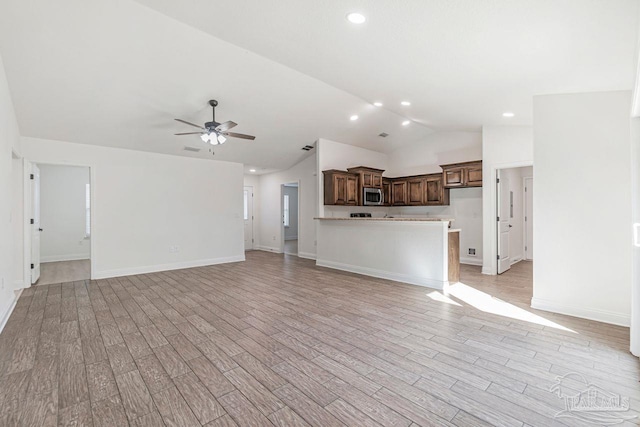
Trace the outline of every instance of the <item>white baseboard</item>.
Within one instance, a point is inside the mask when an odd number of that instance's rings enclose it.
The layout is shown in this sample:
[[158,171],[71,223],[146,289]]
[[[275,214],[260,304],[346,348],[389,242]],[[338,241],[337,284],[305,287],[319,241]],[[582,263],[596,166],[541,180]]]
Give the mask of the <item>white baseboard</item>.
[[15,290],[22,289],[27,287],[29,286],[24,286],[24,281],[20,279],[21,280],[16,280],[14,281],[14,285],[13,289]]
[[442,281],[426,278],[407,275],[399,273],[395,273],[364,267],[345,264],[332,261],[322,260],[317,260],[315,265],[322,267],[326,267],[349,272],[375,277],[385,279],[431,288],[439,290],[443,290],[449,285],[449,281]]
[[0,314],[0,334],[5,326],[10,316],[14,309],[23,289],[19,289],[19,290],[12,292],[13,296],[9,304],[4,313]]
[[296,235],[297,236],[293,236],[285,237],[285,241],[296,240],[298,240],[298,236]]
[[173,270],[206,266],[218,264],[246,261],[244,253],[241,255],[201,260],[189,261],[156,265],[130,268],[97,271],[92,275],[92,279],[100,279],[133,275],[150,273]]
[[550,312],[572,316],[621,326],[629,327],[630,323],[630,316],[628,315],[595,308],[590,308],[571,306],[572,305],[559,304],[553,301],[536,298],[532,298],[531,303],[532,308]]
[[514,265],[519,262],[523,260],[522,256],[520,255],[515,257],[514,257],[510,259],[510,265]]
[[79,260],[86,260],[91,258],[86,254],[64,254],[66,255],[61,255],[41,256],[40,263],[54,262],[70,261]]
[[281,253],[283,252],[279,249],[281,248],[272,247],[261,245],[254,249],[264,251],[277,253]]
[[316,260],[316,254],[314,253],[300,252],[299,250],[298,255],[298,257],[307,259]]
[[482,266],[482,260],[477,258],[467,257],[461,257],[460,259],[460,263],[463,264],[469,265]]
[[497,273],[490,270],[492,269],[483,267],[481,274],[486,275],[496,275]]

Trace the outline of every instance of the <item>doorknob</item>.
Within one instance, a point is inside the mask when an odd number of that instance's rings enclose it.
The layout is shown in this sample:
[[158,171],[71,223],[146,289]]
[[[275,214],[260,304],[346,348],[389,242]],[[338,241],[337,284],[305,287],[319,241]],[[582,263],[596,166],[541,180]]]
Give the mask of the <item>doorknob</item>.
[[44,230],[42,228],[38,228],[38,231],[42,232]]
[[508,225],[510,229],[511,228],[514,227],[510,224]]

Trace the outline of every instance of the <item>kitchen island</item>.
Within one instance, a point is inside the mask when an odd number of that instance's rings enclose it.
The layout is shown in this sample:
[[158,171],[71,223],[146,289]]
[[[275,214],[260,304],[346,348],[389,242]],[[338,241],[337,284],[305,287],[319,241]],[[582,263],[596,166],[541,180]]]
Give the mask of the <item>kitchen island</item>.
[[432,218],[331,218],[315,218],[318,222],[317,258],[316,265],[442,290],[449,285],[449,227],[450,219]]

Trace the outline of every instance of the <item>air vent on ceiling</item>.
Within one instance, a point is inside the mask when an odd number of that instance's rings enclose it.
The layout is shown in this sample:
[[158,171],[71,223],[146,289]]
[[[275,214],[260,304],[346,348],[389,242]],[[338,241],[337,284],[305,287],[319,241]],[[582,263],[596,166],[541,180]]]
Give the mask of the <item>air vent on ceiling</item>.
[[306,146],[302,147],[302,150],[307,151],[309,151],[313,149],[314,147],[310,145],[304,145]]
[[385,138],[388,136],[389,136],[389,134],[384,132],[382,133],[380,133],[379,136]]
[[198,152],[202,149],[193,147],[185,146],[184,149],[186,151],[194,152]]

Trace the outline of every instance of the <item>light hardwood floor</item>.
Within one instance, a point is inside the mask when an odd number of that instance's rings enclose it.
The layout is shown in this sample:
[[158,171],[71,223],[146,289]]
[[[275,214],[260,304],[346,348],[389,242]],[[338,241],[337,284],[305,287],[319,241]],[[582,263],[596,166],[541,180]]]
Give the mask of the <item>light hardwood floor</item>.
[[[604,389],[630,397],[632,410],[623,415],[636,415],[640,407],[639,362],[628,353],[628,329],[527,309],[531,286],[531,264],[521,263],[501,277],[482,276],[478,267],[463,267],[462,283],[451,290],[461,297],[445,296],[428,289],[315,267],[313,261],[258,251],[248,252],[246,262],[143,275],[33,287],[24,291],[0,338],[0,426],[34,425],[154,426],[167,425],[248,426],[269,425],[432,426],[517,426],[584,425],[574,418],[554,419],[565,403],[549,390],[557,376],[576,371]],[[562,385],[569,391],[585,388],[578,381],[568,380]],[[517,320],[527,312],[532,318]],[[622,425],[636,425],[637,418]]]
[[45,285],[62,283],[82,280],[86,280],[90,278],[90,260],[80,260],[53,262],[41,263],[41,275],[36,285]]

